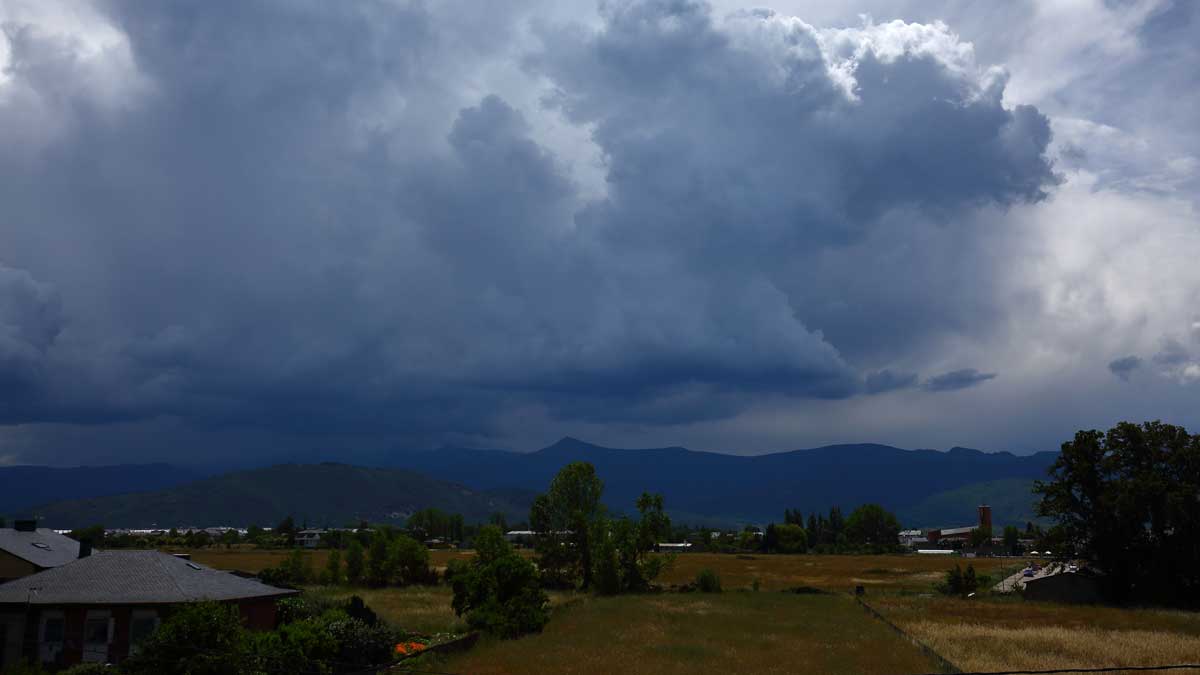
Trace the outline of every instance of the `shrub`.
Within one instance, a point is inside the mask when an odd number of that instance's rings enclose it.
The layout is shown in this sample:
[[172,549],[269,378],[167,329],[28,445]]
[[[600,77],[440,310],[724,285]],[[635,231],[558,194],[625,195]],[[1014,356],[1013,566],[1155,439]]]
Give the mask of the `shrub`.
[[454,589],[453,608],[458,616],[464,616],[472,628],[486,631],[502,638],[514,638],[527,633],[540,632],[548,620],[546,608],[549,599],[541,589],[537,571],[533,564],[515,553],[496,526],[487,526],[482,529],[476,539],[477,553],[472,563],[452,565],[447,575]]
[[949,595],[959,595],[964,597],[977,591],[979,584],[973,565],[969,564],[965,573],[957,563],[954,568],[947,571],[944,582],[935,587],[939,592]]
[[430,558],[428,549],[420,542],[405,535],[397,535],[389,547],[389,555],[391,559],[388,566],[393,572],[395,582],[404,585],[436,583],[436,572],[431,569],[429,565]]
[[160,627],[143,642],[137,654],[122,663],[123,670],[135,674],[144,673],[148,675],[216,675],[243,672],[252,657],[237,606],[209,602],[183,606],[165,620]]
[[358,585],[362,583],[365,569],[365,554],[361,543],[356,539],[352,539],[348,546],[346,554],[346,579],[349,584],[354,585]]
[[58,672],[58,675],[112,675],[117,672],[115,668],[112,668],[105,664],[97,663],[83,663]]
[[718,593],[722,592],[720,577],[711,569],[705,567],[698,575],[696,579],[696,587],[700,592],[711,593]]

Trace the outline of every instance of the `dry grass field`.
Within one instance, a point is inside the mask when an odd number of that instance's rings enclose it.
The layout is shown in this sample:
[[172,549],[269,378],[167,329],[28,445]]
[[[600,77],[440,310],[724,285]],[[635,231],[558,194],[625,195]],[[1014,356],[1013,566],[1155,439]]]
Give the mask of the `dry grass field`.
[[973,564],[979,573],[998,575],[1002,569],[1020,568],[1022,562],[1014,559],[984,558],[969,560],[936,556],[903,555],[746,555],[688,553],[677,556],[674,566],[660,579],[666,584],[681,584],[694,580],[701,569],[710,568],[719,574],[726,589],[749,588],[757,578],[762,590],[779,590],[800,586],[808,586],[831,591],[851,591],[860,584],[871,591],[885,589],[928,590],[957,562],[965,567],[967,563]]
[[[1002,569],[1019,568],[1023,562],[1011,559],[983,558],[968,561],[937,556],[899,555],[746,555],[695,553],[677,555],[674,566],[659,580],[666,584],[683,584],[694,580],[701,569],[710,568],[719,574],[726,589],[750,588],[757,578],[762,590],[781,590],[798,586],[806,586],[835,591],[850,591],[859,584],[871,589],[927,590],[956,562],[973,564],[979,572],[997,576]],[[279,564],[290,552],[281,550],[227,549],[210,548],[188,551],[195,561],[220,569],[234,569],[254,572]],[[442,570],[452,558],[469,559],[472,551],[436,550],[431,552],[431,564]],[[314,567],[319,570],[325,563],[328,551],[311,551]]]
[[[1017,597],[966,599],[904,595],[885,595],[869,600],[874,607],[898,625],[966,671],[992,671],[1022,669],[1094,668],[1114,666],[1143,666],[1200,662],[1200,614],[1152,609],[1131,609],[1027,602]],[[1199,673],[1199,669],[1173,671]]]
[[928,673],[936,668],[920,651],[868,615],[846,595],[799,595],[779,593],[728,592],[721,594],[667,594],[588,599],[558,609],[544,633],[512,641],[485,641],[469,652],[429,665],[430,670],[476,675],[527,674],[607,675],[612,673],[658,675],[709,673],[766,674],[771,673],[879,674]]
[[[182,552],[189,553],[194,561],[219,569],[258,572],[265,568],[277,566],[290,554],[290,550],[263,550],[245,547],[236,547],[228,549],[214,547],[202,549],[170,549],[169,552]],[[449,560],[456,558],[469,559],[474,553],[470,551],[444,550],[432,550],[431,555],[431,565],[443,570]],[[319,570],[326,564],[329,551],[318,549],[304,553],[313,557],[313,567]]]
[[[923,655],[854,605],[847,592],[865,585],[869,602],[887,617],[963,669],[980,671],[1151,665],[1200,661],[1200,614],[1146,609],[1125,609],[1026,602],[1016,597],[983,597],[967,600],[932,595],[932,587],[952,565],[970,563],[996,581],[1024,564],[1022,560],[902,556],[737,555],[681,553],[661,581],[669,585],[691,582],[704,567],[717,571],[727,592],[720,595],[670,594],[601,599],[565,594],[552,595],[555,614],[545,633],[513,642],[487,642],[434,668],[457,673],[614,673],[734,672],[745,673],[798,672],[912,673],[935,670]],[[321,591],[345,595],[357,592],[384,618],[406,629],[429,633],[462,631],[465,625],[450,609],[450,591],[447,587]],[[240,549],[192,550],[193,560],[220,568],[253,571],[279,564],[289,552]],[[432,551],[432,564],[442,569],[452,557],[470,558],[471,551]],[[838,593],[830,596],[782,594],[775,591],[804,585]],[[324,564],[327,552],[313,551],[315,568]],[[757,581],[761,592],[745,592]]]

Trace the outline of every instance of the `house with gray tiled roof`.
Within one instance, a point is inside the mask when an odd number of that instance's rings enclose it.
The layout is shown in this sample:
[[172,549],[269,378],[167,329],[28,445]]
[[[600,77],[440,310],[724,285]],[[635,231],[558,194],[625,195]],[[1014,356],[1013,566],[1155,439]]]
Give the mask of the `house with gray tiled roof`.
[[29,575],[66,564],[78,558],[80,549],[80,542],[49,529],[36,527],[36,521],[28,520],[17,520],[12,528],[0,528],[0,583]]
[[138,643],[156,629],[162,618],[178,605],[195,602],[214,601],[237,604],[246,627],[268,631],[276,627],[276,601],[298,591],[274,587],[157,551],[105,551],[79,558],[67,564],[0,585],[0,670],[23,659],[61,666],[84,662],[118,663],[136,650]]

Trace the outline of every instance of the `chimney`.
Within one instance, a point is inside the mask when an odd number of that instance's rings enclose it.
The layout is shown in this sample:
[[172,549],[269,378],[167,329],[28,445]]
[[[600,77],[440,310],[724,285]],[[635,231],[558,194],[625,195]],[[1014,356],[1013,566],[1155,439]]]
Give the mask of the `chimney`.
[[37,520],[29,519],[14,520],[14,528],[16,531],[27,532],[35,532],[37,528]]
[[980,528],[992,531],[992,518],[991,507],[988,505],[981,505],[978,507],[979,523]]
[[87,538],[82,538],[79,543],[79,547],[78,558],[81,559],[88,557],[92,554],[92,547],[93,547],[91,539]]

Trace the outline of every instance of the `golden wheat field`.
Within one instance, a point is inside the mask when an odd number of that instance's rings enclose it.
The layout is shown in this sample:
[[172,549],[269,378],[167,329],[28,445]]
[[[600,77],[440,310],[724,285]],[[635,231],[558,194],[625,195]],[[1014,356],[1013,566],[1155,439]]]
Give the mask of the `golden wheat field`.
[[[1016,597],[968,599],[905,595],[884,595],[869,602],[886,617],[967,672],[1021,669],[1089,668],[1162,665],[1200,662],[1200,613],[1151,609],[1119,608],[1028,602]],[[1199,673],[1200,669],[1170,671]]]

